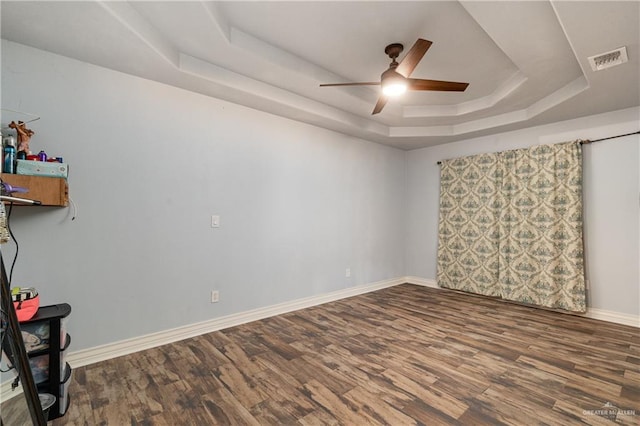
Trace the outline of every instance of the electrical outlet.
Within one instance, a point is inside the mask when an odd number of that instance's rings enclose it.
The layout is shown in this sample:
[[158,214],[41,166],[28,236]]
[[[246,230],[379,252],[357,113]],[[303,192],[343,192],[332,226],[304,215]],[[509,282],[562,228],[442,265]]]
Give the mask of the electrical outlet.
[[219,302],[219,291],[215,290],[211,292],[211,303],[215,303]]
[[349,268],[347,268],[345,272],[345,277],[347,277],[347,278],[351,277],[351,269]]

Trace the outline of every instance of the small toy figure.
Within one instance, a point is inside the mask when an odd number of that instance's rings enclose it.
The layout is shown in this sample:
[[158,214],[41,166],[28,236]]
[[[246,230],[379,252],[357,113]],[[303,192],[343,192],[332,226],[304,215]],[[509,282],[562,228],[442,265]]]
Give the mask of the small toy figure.
[[24,122],[20,121],[16,124],[13,120],[9,125],[9,127],[16,130],[17,134],[17,138],[18,144],[16,152],[24,151],[27,155],[31,154],[29,147],[30,138],[34,133],[33,131],[27,128]]

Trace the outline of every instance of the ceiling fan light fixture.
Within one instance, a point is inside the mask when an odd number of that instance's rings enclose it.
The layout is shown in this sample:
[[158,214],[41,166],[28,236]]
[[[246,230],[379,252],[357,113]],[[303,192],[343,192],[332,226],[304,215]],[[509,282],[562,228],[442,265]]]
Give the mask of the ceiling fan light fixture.
[[383,74],[381,81],[382,93],[386,96],[398,96],[406,92],[407,88],[407,82],[405,78],[401,75],[392,69],[386,71]]
[[392,96],[390,97],[398,96],[406,92],[407,86],[406,82],[392,82],[388,84],[382,86],[382,91],[385,96]]
[[385,48],[385,52],[392,60],[387,70],[382,73],[380,82],[362,82],[342,83],[320,84],[321,87],[332,86],[381,86],[382,91],[372,112],[372,115],[380,113],[391,97],[396,97],[408,90],[417,91],[450,91],[461,92],[465,91],[469,83],[422,79],[410,78],[412,73],[420,61],[431,45],[431,41],[419,38],[400,62],[396,61],[403,48],[402,43],[392,43]]

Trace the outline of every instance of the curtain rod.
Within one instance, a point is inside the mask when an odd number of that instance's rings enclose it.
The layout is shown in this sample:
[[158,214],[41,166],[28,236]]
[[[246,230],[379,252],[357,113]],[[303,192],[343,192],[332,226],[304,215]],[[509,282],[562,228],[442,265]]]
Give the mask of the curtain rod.
[[[581,145],[608,140],[637,134],[640,134],[640,131],[636,131],[630,133],[613,136],[598,139],[590,140],[585,140],[579,141]],[[441,165],[443,161],[437,161],[436,165]]]
[[588,144],[601,141],[618,138],[637,134],[640,134],[640,131],[637,131],[629,133],[613,136],[601,138],[600,139],[588,140],[584,140],[579,143],[583,144]]

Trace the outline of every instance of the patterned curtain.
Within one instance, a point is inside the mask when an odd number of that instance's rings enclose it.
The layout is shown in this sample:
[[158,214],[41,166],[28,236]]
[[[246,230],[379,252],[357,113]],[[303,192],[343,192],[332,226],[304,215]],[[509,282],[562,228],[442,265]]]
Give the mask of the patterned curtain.
[[441,172],[440,214],[438,256],[438,284],[444,287],[508,299],[526,303],[578,312],[586,311],[583,256],[582,221],[582,154],[579,142],[570,142],[443,161]]
[[500,296],[501,292],[498,285],[499,216],[501,207],[499,192],[501,178],[498,167],[498,157],[494,154],[484,154],[475,156],[443,161],[441,168],[441,182],[437,280],[440,286],[491,296]]

